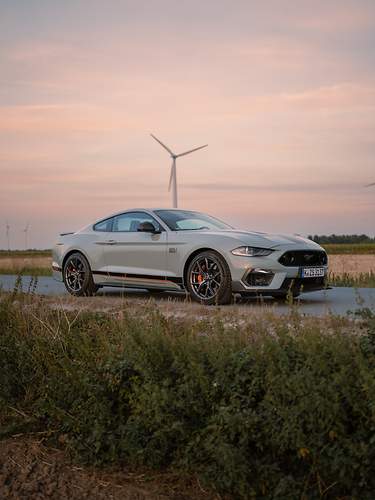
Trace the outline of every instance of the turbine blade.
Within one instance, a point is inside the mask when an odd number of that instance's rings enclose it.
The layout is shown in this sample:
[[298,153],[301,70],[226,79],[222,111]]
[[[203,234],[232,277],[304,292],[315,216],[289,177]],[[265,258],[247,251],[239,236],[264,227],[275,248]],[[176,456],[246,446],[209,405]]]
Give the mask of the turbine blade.
[[150,134],[153,139],[154,137],[154,141],[155,140],[165,149],[173,156],[174,156],[174,153],[163,143],[156,137],[152,134]]
[[168,191],[170,191],[172,186],[173,179],[174,173],[174,162],[172,162],[172,164],[170,174],[168,189]]
[[202,146],[201,146],[188,151],[182,153],[175,156],[178,157],[183,156],[191,153],[206,147],[209,145],[207,144]]
[[364,186],[366,187],[370,187],[375,186],[375,182],[373,183],[371,183],[367,185]]

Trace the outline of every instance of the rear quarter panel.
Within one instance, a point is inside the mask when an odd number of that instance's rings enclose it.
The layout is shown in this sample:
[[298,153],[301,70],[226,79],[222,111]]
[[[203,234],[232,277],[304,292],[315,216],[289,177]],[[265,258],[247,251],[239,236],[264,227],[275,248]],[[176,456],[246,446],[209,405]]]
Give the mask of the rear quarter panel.
[[103,254],[103,246],[99,244],[105,237],[105,233],[98,233],[91,231],[93,232],[80,233],[76,233],[72,235],[60,236],[53,249],[52,256],[53,254],[53,266],[55,265],[62,269],[65,257],[69,254],[76,251],[82,253],[87,259],[92,270],[100,270],[104,267]]

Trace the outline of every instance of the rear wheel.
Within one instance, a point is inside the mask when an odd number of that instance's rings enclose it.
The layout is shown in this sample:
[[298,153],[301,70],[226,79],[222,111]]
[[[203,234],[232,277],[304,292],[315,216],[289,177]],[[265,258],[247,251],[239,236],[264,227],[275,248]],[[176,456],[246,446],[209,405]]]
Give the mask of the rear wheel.
[[90,267],[86,258],[81,253],[77,252],[70,255],[64,264],[63,273],[63,278],[65,286],[69,293],[75,296],[90,296],[96,293],[100,287],[94,283]]
[[232,282],[230,270],[227,263],[223,257],[214,251],[204,251],[193,258],[188,268],[186,280],[186,285],[190,295],[193,300],[209,305],[216,304],[227,304],[231,302],[232,296]]

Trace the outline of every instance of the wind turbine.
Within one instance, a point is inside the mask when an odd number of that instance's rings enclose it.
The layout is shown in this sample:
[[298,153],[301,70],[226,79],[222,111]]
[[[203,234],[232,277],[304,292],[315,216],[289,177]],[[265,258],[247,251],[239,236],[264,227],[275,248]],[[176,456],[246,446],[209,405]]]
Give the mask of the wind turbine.
[[28,248],[28,233],[30,225],[30,222],[29,221],[23,230],[24,234],[25,232],[25,250],[29,249]]
[[190,150],[184,152],[179,154],[176,154],[171,151],[169,147],[168,147],[152,134],[150,134],[152,138],[158,142],[170,155],[172,159],[172,162],[169,182],[168,191],[170,191],[172,187],[173,208],[177,208],[178,204],[177,199],[177,182],[176,161],[178,157],[184,156],[208,146],[207,144]]
[[6,222],[6,235],[7,241],[8,251],[10,251],[10,226],[7,220]]

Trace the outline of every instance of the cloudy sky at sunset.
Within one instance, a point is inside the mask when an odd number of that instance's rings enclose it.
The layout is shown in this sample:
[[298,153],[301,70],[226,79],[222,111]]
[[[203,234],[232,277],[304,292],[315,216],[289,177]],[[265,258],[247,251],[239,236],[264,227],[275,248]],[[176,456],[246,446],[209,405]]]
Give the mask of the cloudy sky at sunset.
[[210,147],[177,161],[180,207],[205,211],[248,229],[296,233],[375,233],[375,188],[363,189],[363,185],[375,181],[375,0],[198,0],[181,1],[159,0],[0,0],[0,248],[6,247],[5,224],[10,221],[12,247],[24,247],[22,228],[30,221],[30,247],[51,247],[57,232],[76,229],[101,216],[124,208],[171,205],[171,197],[167,190],[170,158],[149,135],[151,131],[178,152],[206,143]]

